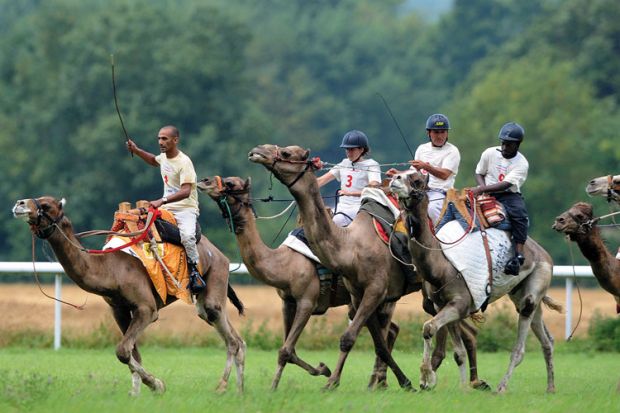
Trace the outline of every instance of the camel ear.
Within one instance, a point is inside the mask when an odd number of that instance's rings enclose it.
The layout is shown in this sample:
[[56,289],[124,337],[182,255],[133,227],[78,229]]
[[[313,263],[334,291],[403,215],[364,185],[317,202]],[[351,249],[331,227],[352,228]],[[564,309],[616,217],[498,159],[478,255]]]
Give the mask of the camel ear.
[[248,177],[245,182],[244,185],[244,190],[250,188],[251,184],[251,177]]
[[60,200],[59,205],[60,203],[60,208],[62,209],[66,203],[66,199],[64,197]]

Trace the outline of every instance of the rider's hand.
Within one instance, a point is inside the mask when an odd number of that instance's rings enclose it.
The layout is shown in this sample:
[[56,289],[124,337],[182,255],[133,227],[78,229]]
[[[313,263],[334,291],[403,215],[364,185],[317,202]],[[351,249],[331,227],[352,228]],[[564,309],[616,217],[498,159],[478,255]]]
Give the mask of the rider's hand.
[[385,173],[387,177],[392,177],[397,174],[400,173],[397,169],[393,168],[391,168]]
[[129,152],[133,154],[134,153],[138,150],[138,148],[136,144],[130,139],[129,138],[126,142],[126,146]]
[[164,203],[163,199],[157,199],[159,200],[150,201],[150,207],[157,209],[157,208],[161,207]]

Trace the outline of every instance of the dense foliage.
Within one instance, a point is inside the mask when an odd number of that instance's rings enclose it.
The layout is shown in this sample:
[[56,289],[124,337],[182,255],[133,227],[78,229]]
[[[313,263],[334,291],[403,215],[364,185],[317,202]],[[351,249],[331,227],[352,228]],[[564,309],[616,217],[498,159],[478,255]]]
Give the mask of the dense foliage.
[[[68,213],[78,230],[107,228],[118,201],[157,198],[162,191],[158,171],[127,154],[112,95],[110,55],[114,54],[119,103],[129,133],[141,147],[157,153],[155,134],[162,124],[176,124],[182,131],[181,149],[192,156],[199,176],[221,175],[253,176],[254,196],[267,197],[270,184],[267,171],[246,161],[247,150],[260,143],[297,144],[308,147],[325,160],[336,163],[344,156],[338,146],[342,133],[354,128],[366,131],[371,140],[373,157],[381,163],[403,162],[411,157],[378,93],[386,98],[412,149],[425,140],[423,126],[428,114],[444,111],[452,121],[451,141],[460,148],[463,158],[456,185],[473,185],[473,169],[482,150],[497,143],[497,131],[504,122],[514,119],[526,127],[526,139],[521,149],[530,161],[530,175],[524,191],[532,217],[532,234],[551,252],[557,263],[567,263],[570,257],[561,237],[550,230],[553,217],[585,197],[583,186],[592,177],[619,172],[620,148],[614,135],[620,123],[617,106],[620,99],[620,29],[617,24],[620,3],[609,0],[455,0],[451,8],[437,18],[403,0],[258,0],[153,0],[50,0],[0,1],[0,197],[5,213],[0,216],[0,260],[29,260],[29,234],[23,223],[13,220],[8,212],[16,199],[47,194],[68,198]],[[201,222],[208,235],[236,262],[238,253],[215,204],[202,195]],[[266,243],[272,243],[284,219],[260,224]],[[284,204],[257,204],[260,216],[279,212]],[[290,198],[282,186],[275,182],[271,194],[278,199]],[[603,208],[603,199],[592,201]]]

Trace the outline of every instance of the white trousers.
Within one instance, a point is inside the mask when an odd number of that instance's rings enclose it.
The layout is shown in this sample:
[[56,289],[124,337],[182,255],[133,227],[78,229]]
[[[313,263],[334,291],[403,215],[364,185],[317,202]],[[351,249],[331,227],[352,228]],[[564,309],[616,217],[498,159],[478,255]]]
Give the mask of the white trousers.
[[434,190],[427,190],[427,195],[429,200],[428,209],[428,215],[432,220],[433,224],[437,224],[437,221],[441,212],[446,196],[442,191]]
[[196,245],[196,224],[199,214],[196,210],[189,209],[178,211],[171,211],[175,217],[180,233],[181,242],[185,248],[188,259],[193,262],[197,263],[199,259],[198,251]]

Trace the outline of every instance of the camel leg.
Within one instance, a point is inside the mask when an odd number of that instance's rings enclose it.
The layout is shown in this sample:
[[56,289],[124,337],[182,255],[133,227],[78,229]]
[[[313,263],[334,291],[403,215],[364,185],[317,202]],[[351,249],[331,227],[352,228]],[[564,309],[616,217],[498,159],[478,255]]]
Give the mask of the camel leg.
[[435,335],[443,326],[463,318],[462,314],[467,307],[467,303],[459,301],[452,301],[447,304],[430,320],[424,323],[423,328],[424,348],[422,364],[420,368],[421,373],[420,380],[420,387],[423,389],[432,389],[436,384],[436,374],[431,365],[431,355],[433,351],[432,339]]
[[377,313],[375,312],[367,319],[367,326],[373,340],[376,355],[384,361],[390,368],[397,378],[400,386],[406,390],[415,391],[412,386],[410,380],[405,375],[395,361],[389,351],[382,331],[379,322]]
[[222,310],[222,306],[215,304],[210,304],[203,294],[196,303],[199,317],[214,327],[220,336],[224,340],[227,350],[227,356],[224,371],[215,391],[222,392],[226,390],[233,363],[235,364],[237,373],[237,387],[239,392],[243,392],[244,382],[243,383],[246,345],[229,321],[226,312]]
[[[392,316],[395,309],[395,303],[386,303],[378,307],[377,313],[382,335],[386,341],[387,348],[391,355],[397,337],[399,333],[400,329],[398,325],[391,321]],[[374,368],[369,381],[368,388],[370,390],[387,387],[387,371],[388,365],[378,356],[376,356]]]
[[331,374],[329,369],[324,363],[320,363],[316,369],[297,356],[295,349],[296,342],[307,323],[314,307],[314,303],[307,300],[300,300],[298,303],[283,301],[283,313],[285,333],[285,342],[279,351],[278,362],[278,366],[272,384],[272,390],[276,390],[280,380],[283,370],[287,363],[292,363],[297,365],[309,372],[312,376],[323,375],[327,377]]
[[539,306],[535,312],[532,319],[531,327],[539,341],[540,342],[546,365],[547,371],[547,393],[555,393],[554,374],[553,352],[554,352],[553,338],[549,332],[542,318],[542,308]]
[[467,371],[465,361],[467,356],[467,352],[460,333],[460,329],[457,321],[446,326],[446,328],[449,332],[452,338],[454,349],[454,358],[457,365],[459,369],[460,377],[460,383],[462,387],[467,387]]
[[479,379],[477,371],[477,342],[476,337],[477,333],[476,328],[465,320],[461,320],[458,324],[458,328],[465,347],[466,349],[469,362],[470,382],[471,387],[477,390],[481,390],[486,391],[491,389],[488,383]]
[[[377,355],[381,356],[390,367],[394,366],[393,370],[397,376],[401,387],[411,388],[410,382],[398,367],[387,350],[383,337],[381,336],[380,329],[375,312],[382,297],[378,294],[370,292],[367,288],[359,305],[354,305],[356,308],[355,316],[340,340],[340,353],[338,361],[335,368],[324,387],[327,390],[337,387],[341,376],[345,361],[357,338],[361,329],[366,323],[370,315],[374,315],[374,327],[368,326],[375,343],[383,342],[384,346],[382,349],[375,348]],[[372,331],[371,328],[376,328],[376,331]],[[375,337],[377,332],[379,337]],[[401,371],[398,375],[396,371]]]
[[123,333],[123,337],[116,350],[117,357],[122,363],[127,364],[132,376],[132,388],[129,393],[132,397],[139,395],[141,389],[140,384],[143,383],[156,392],[161,393],[165,392],[165,385],[162,381],[149,373],[141,366],[141,358],[136,341],[141,332],[152,322],[157,319],[157,312],[149,307],[140,307],[132,312],[126,307],[122,307],[112,306],[112,310],[115,321]]
[[525,350],[525,343],[532,320],[531,313],[527,316],[520,314],[518,324],[518,334],[516,343],[512,351],[508,370],[497,387],[497,393],[503,393],[506,391],[508,382],[513,374],[514,370],[521,362],[523,358]]

